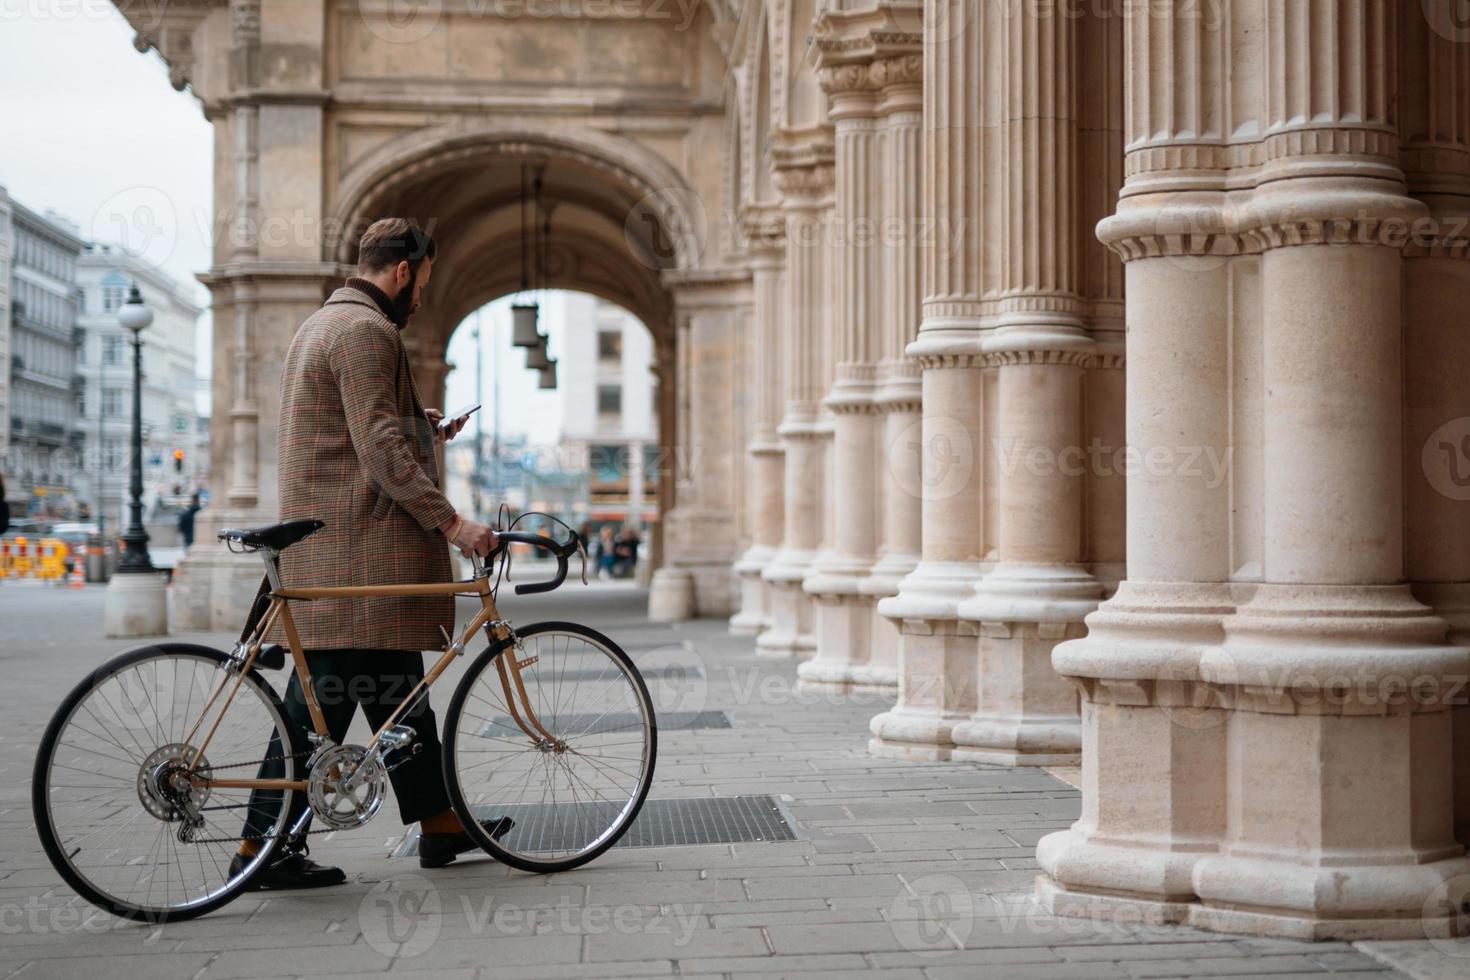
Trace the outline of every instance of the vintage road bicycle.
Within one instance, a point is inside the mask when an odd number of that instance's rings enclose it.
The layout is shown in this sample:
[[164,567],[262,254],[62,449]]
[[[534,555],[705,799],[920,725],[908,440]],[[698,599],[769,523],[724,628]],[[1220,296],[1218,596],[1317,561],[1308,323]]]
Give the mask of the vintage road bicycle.
[[[575,530],[565,541],[514,529],[525,513],[499,532],[500,545],[464,582],[294,589],[280,580],[280,553],[324,527],[320,520],[302,520],[218,534],[232,551],[259,553],[267,575],[241,639],[230,653],[184,643],[156,643],[123,653],[96,669],[65,697],[44,733],[34,767],[32,804],[40,841],[57,872],[81,897],[118,916],[147,921],[180,920],[206,914],[238,897],[286,839],[301,835],[310,816],[314,834],[361,827],[379,811],[391,771],[420,749],[414,730],[400,722],[483,629],[489,644],[467,667],[443,713],[443,773],[453,808],[474,840],[491,856],[522,871],[546,873],[572,869],[595,859],[622,838],[645,801],[654,772],[657,738],[655,713],[645,683],[628,655],[606,636],[579,623],[544,622],[516,629],[497,609],[498,585],[509,576],[512,543],[550,551],[558,564],[554,579],[514,585],[516,594],[549,592],[565,582],[570,557],[581,557],[584,584],[586,553]],[[481,606],[456,638],[445,632],[444,652],[366,745],[336,744],[330,738],[289,609],[294,601],[444,595],[476,595]],[[305,733],[289,722],[283,702],[261,671],[284,668],[288,654],[305,696],[313,730]],[[514,827],[494,840],[479,820],[511,816]],[[255,857],[231,869],[243,837],[261,842]],[[287,648],[265,640],[279,624]]]

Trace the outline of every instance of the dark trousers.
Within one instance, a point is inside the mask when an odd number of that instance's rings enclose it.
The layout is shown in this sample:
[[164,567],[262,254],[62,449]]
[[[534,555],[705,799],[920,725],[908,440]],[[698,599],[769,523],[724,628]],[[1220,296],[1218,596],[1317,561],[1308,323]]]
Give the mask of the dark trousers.
[[[306,652],[313,687],[332,740],[342,744],[359,704],[374,732],[381,726],[424,676],[423,655],[419,652],[351,649]],[[398,723],[412,727],[423,748],[389,773],[403,823],[409,824],[444,811],[451,806],[443,780],[441,762],[443,750],[438,731],[438,723],[425,695]],[[282,791],[258,790],[252,793],[245,829],[246,837],[258,837],[268,832],[281,805]],[[289,722],[304,732],[314,731],[298,677],[293,668],[284,701]],[[258,778],[284,778],[285,763],[266,761],[259,769]],[[305,794],[300,792],[288,820],[288,828],[307,806]],[[268,753],[270,759],[283,754],[278,736],[273,733]],[[302,757],[296,770],[304,776],[306,759]]]

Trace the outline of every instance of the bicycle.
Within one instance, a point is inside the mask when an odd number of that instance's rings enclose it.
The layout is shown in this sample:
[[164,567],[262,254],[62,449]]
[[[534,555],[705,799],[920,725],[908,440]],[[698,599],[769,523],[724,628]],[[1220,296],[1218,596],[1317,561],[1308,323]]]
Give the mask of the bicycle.
[[[554,579],[515,585],[517,595],[554,590],[566,579],[569,557],[586,553],[575,530],[566,541],[513,529],[523,515],[498,534],[500,542],[466,581],[378,586],[290,588],[280,581],[279,555],[325,526],[320,520],[299,520],[218,534],[233,552],[261,553],[267,576],[241,638],[230,653],[184,643],[153,644],[120,654],[92,672],[63,700],[44,733],[33,772],[32,806],[41,843],[60,876],[86,900],[120,917],[150,921],[193,919],[237,898],[287,838],[361,827],[382,805],[388,772],[415,752],[415,731],[399,722],[483,629],[489,641],[457,684],[444,716],[443,771],[452,806],[469,834],[491,856],[521,871],[548,873],[580,867],[615,845],[635,819],[651,786],[657,745],[656,719],[647,687],[628,655],[606,636],[580,624],[552,621],[515,629],[496,607],[500,581],[509,571],[511,543],[548,549],[558,562]],[[290,602],[318,599],[440,595],[478,595],[482,605],[456,639],[444,630],[445,651],[365,746],[332,743],[290,612]],[[284,668],[287,654],[300,680],[314,731],[304,733],[289,723],[280,698],[260,671]],[[484,815],[513,817],[511,831],[493,839],[479,822]],[[231,868],[244,838],[260,842],[254,856]],[[264,641],[278,623],[288,647]],[[299,817],[288,820],[300,793],[307,802]],[[304,831],[312,816],[326,827]]]

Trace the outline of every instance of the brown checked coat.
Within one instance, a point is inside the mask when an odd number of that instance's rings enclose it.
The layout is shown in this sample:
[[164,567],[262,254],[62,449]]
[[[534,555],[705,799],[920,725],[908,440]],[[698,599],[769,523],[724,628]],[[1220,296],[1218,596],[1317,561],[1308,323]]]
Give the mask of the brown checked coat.
[[[449,547],[439,529],[456,513],[439,488],[432,426],[425,415],[411,374],[399,330],[366,292],[345,285],[302,324],[289,347],[283,367],[278,441],[280,519],[316,518],[325,521],[324,529],[285,550],[280,561],[286,587],[356,586],[450,581]],[[454,609],[452,596],[374,598],[291,602],[290,610],[305,650],[353,648],[423,650],[442,648],[438,626],[453,630]]]

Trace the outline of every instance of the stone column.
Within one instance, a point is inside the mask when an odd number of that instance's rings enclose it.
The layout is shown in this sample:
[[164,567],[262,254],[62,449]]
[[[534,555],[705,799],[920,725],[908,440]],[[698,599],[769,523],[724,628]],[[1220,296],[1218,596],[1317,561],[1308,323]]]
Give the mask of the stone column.
[[[1410,230],[1404,268],[1405,466],[1406,571],[1415,596],[1449,623],[1449,640],[1457,646],[1470,646],[1470,549],[1463,544],[1470,540],[1470,386],[1470,345],[1465,344],[1460,324],[1470,304],[1470,105],[1463,93],[1470,73],[1470,48],[1460,39],[1437,30],[1423,17],[1410,14],[1402,25],[1404,50],[1418,53],[1401,63],[1400,118],[1401,161],[1409,193],[1427,206],[1429,216]],[[1461,844],[1470,844],[1470,690],[1461,691],[1454,708],[1454,775],[1456,832]]]
[[753,635],[770,626],[769,587],[760,575],[780,547],[784,520],[784,452],[775,430],[781,419],[784,392],[784,338],[781,319],[784,299],[784,220],[778,215],[754,214],[746,221],[754,304],[751,352],[753,398],[754,404],[746,477],[753,541],[733,567],[740,583],[741,607],[730,623],[732,633]]
[[872,599],[860,589],[875,559],[878,529],[877,417],[872,400],[875,370],[873,344],[879,281],[878,252],[874,239],[878,185],[874,110],[878,91],[869,61],[829,63],[821,68],[821,85],[829,97],[829,116],[835,127],[834,205],[832,213],[833,282],[832,331],[835,378],[824,402],[833,415],[832,471],[829,477],[831,544],[818,558],[801,586],[815,603],[815,656],[797,668],[800,688],[847,691],[869,655]]
[[957,614],[958,604],[970,597],[984,569],[982,444],[984,439],[984,356],[980,345],[988,294],[998,287],[994,269],[980,257],[991,228],[980,222],[995,194],[1000,166],[985,130],[999,115],[985,91],[986,65],[998,64],[1000,45],[995,30],[999,4],[964,5],[975,21],[962,30],[949,30],[956,7],[947,0],[927,0],[924,17],[927,46],[923,83],[923,222],[934,246],[923,251],[924,302],[918,336],[905,350],[921,370],[922,415],[919,432],[900,435],[900,450],[918,442],[922,547],[918,566],[900,582],[897,595],[879,601],[878,612],[896,623],[900,631],[899,700],[892,710],[872,718],[869,752],[882,757],[947,759],[953,750],[952,732],[975,708],[975,627]]
[[[986,450],[990,464],[998,468],[998,563],[957,611],[979,628],[979,701],[975,717],[954,729],[955,757],[1001,765],[1075,763],[1081,743],[1073,688],[1050,668],[1051,648],[1062,639],[1083,635],[1082,618],[1096,607],[1101,587],[1083,566],[1082,381],[1093,347],[1085,319],[1078,270],[1077,67],[1078,21],[1011,5],[1004,17],[1006,71],[1001,81],[1004,119],[997,137],[1006,172],[1000,315],[986,346],[998,368],[996,433]],[[1047,86],[1032,81],[1038,75],[1050,77]]]
[[666,273],[665,281],[675,292],[679,381],[676,434],[681,454],[694,477],[676,487],[674,506],[664,515],[666,556],[650,583],[650,619],[667,620],[697,616],[730,616],[732,609],[730,570],[736,554],[733,511],[737,456],[734,423],[734,395],[740,310],[745,298],[746,279],[743,274],[725,275],[697,273]]
[[781,549],[760,574],[769,587],[772,625],[757,638],[757,653],[777,657],[809,656],[815,648],[812,600],[800,588],[821,543],[824,516],[821,499],[826,485],[824,427],[821,412],[827,354],[824,335],[825,261],[821,222],[830,196],[832,177],[832,148],[826,126],[803,130],[778,130],[773,135],[776,179],[786,220],[785,314],[785,411],[777,432],[784,448],[784,486],[785,520]]
[[[882,87],[878,110],[882,123],[880,255],[881,305],[876,336],[877,371],[873,402],[878,415],[881,518],[878,558],[860,588],[877,601],[897,594],[901,580],[918,565],[921,539],[920,474],[921,383],[918,363],[904,355],[905,347],[917,338],[921,305],[920,276],[921,236],[925,234],[920,205],[921,171],[923,55],[897,54],[874,63]],[[897,622],[880,613],[874,604],[870,629],[871,643],[867,664],[856,677],[857,686],[883,690],[897,690],[899,675],[900,634]]]
[[[1397,0],[1343,1],[1250,9],[1223,31],[1190,6],[1141,5],[1128,13],[1130,136],[1126,198],[1100,233],[1128,259],[1128,442],[1133,453],[1155,460],[1128,475],[1128,581],[1088,622],[1088,637],[1058,646],[1052,658],[1059,672],[1078,679],[1084,698],[1084,814],[1071,830],[1042,839],[1040,892],[1050,908],[1063,914],[1142,914],[1213,928],[1312,938],[1423,937],[1455,929],[1454,903],[1432,901],[1442,882],[1470,870],[1453,830],[1447,680],[1464,671],[1466,653],[1445,643],[1445,623],[1413,599],[1404,581],[1402,257],[1383,231],[1416,218],[1420,209],[1403,192],[1395,120]],[[1212,449],[1227,461],[1218,478],[1197,464]],[[1231,134],[1258,142],[1226,153]]]

